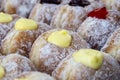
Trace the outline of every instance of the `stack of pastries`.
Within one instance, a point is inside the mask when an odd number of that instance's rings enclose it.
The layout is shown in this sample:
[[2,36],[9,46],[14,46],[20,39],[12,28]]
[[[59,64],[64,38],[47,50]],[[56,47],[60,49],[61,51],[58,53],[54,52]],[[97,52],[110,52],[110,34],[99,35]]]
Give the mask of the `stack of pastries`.
[[120,78],[120,20],[120,0],[0,0],[0,58],[0,80],[119,80]]

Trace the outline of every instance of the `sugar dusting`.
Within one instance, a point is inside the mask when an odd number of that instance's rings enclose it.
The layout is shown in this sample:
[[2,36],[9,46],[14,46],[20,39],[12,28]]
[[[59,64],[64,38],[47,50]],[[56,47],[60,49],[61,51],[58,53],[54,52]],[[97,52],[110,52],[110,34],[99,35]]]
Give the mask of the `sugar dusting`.
[[50,23],[55,11],[57,10],[59,6],[54,4],[36,4],[32,10],[29,17],[30,18],[38,22],[43,22],[49,24],[50,24]]
[[73,6],[75,7],[67,5],[66,5],[62,6],[61,5],[60,9],[58,9],[55,13],[55,14],[52,19],[51,24],[52,27],[53,25],[53,28],[61,28],[73,31],[76,31],[80,25],[86,17],[86,15],[87,15],[85,10],[81,7],[75,6],[77,7]]
[[1,64],[5,69],[6,73],[4,78],[2,79],[4,80],[9,79],[10,80],[14,80],[12,78],[16,77],[17,76],[21,73],[27,71],[35,71],[36,70],[34,66],[28,58],[21,56],[17,54],[11,54],[9,55],[8,55],[5,57],[3,59],[1,63]]
[[102,49],[100,48],[104,45],[108,38],[113,32],[117,27],[117,26],[112,25],[109,21],[102,19],[100,19],[88,17],[81,25],[78,30],[78,32],[91,46],[91,48],[100,49]]

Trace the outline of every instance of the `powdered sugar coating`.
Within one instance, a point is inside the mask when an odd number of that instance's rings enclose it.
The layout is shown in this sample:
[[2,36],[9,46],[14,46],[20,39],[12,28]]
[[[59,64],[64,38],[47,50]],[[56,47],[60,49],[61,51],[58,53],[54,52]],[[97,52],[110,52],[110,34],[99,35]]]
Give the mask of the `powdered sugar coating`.
[[84,65],[80,63],[74,61],[73,57],[72,56],[72,55],[69,56],[62,61],[60,63],[57,68],[53,71],[52,76],[56,78],[56,80],[119,80],[120,76],[119,77],[120,73],[120,70],[118,69],[120,69],[119,65],[116,60],[111,57],[110,55],[103,53],[102,53],[104,56],[104,58],[102,66],[98,69],[97,70],[87,67]]
[[52,4],[36,4],[32,10],[29,17],[30,18],[38,22],[43,22],[49,24],[50,24],[50,23],[55,11],[58,9],[58,5]]
[[49,75],[48,74],[39,72],[32,71],[30,72],[24,72],[16,77],[16,79],[19,79],[24,78],[30,80],[56,80],[54,78]]
[[15,14],[15,13],[19,15],[24,17],[28,17],[29,14],[31,10],[35,4],[36,3],[40,1],[41,0],[4,0],[3,5],[4,3],[4,11],[11,14]]
[[31,61],[35,64],[38,70],[44,72],[51,74],[53,70],[57,67],[58,63],[68,55],[71,54],[77,50],[79,50],[81,48],[89,48],[89,46],[86,42],[86,41],[81,38],[78,34],[73,32],[69,32],[69,33],[72,37],[72,41],[70,46],[66,48],[64,48],[60,47],[48,42],[47,39],[52,32],[56,31],[58,30],[50,30],[52,31],[48,31],[39,36],[37,39],[34,43],[31,49],[30,56]]
[[2,65],[5,70],[5,75],[3,79],[1,80],[13,80],[13,78],[17,76],[23,72],[28,71],[34,71],[37,69],[35,67],[29,59],[18,54],[9,54],[11,55],[6,55],[8,56],[4,57],[1,63],[1,67]]
[[4,57],[1,53],[0,56],[0,66],[3,59],[5,56]]
[[101,0],[105,5],[106,6],[108,10],[116,10],[120,11],[120,0],[108,0],[110,1],[106,0]]
[[106,43],[101,50],[111,55],[120,62],[120,45],[119,47],[120,41],[120,28],[116,30],[108,39]]
[[102,45],[103,47],[108,38],[117,27],[117,26],[112,25],[109,21],[102,19],[100,19],[88,17],[81,25],[78,30],[78,33],[90,44],[91,48],[97,49],[101,49]]
[[53,17],[52,21],[51,22],[51,26],[54,28],[59,28],[66,29],[72,31],[76,31],[80,25],[86,17],[86,15],[87,15],[85,10],[81,7],[75,6],[64,5],[60,7],[61,8],[56,11],[54,16]]
[[98,9],[105,7],[103,3],[100,1],[92,1],[94,2],[90,2],[92,3],[84,8],[86,10],[87,14],[90,13],[90,12],[95,10]]
[[38,36],[42,33],[48,30],[50,30],[50,28],[47,24],[41,23],[39,23],[38,26],[39,27],[35,30],[24,30],[26,31],[22,30],[23,31],[19,30],[15,30],[14,27],[7,35],[2,42],[2,52],[3,54],[16,53],[16,52],[20,53],[20,54],[28,57],[28,54],[30,50],[33,43]]
[[0,23],[0,45],[1,47],[1,42],[2,40],[7,34],[14,26],[15,23],[18,18],[19,20],[19,16],[15,15],[10,15],[14,18],[13,19],[11,22],[7,23]]
[[120,25],[120,12],[116,10],[108,10],[107,20],[108,20],[114,25],[119,27]]

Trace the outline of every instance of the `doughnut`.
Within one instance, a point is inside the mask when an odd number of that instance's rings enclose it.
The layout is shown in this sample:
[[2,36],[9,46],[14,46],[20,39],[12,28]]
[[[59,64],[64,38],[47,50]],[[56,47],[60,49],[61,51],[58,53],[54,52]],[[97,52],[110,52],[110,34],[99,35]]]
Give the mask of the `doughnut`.
[[8,33],[13,27],[15,23],[20,17],[17,15],[11,15],[1,12],[0,13],[0,28],[1,26],[0,31],[0,53],[1,51],[1,43],[2,41]]
[[16,53],[17,54],[10,54],[4,57],[3,58],[0,64],[0,79],[5,80],[13,80],[13,78],[26,71],[36,71],[36,69],[32,62],[27,58]]
[[107,54],[106,53],[91,49],[81,49],[71,55],[62,60],[55,70],[53,71],[52,76],[55,77],[56,80],[119,80],[120,76],[119,77],[120,73],[119,64],[117,62],[114,58]]
[[49,25],[50,25],[52,17],[53,17],[54,13],[58,8],[58,5],[52,4],[39,4],[39,3],[35,5],[30,14],[29,18],[34,20],[38,22],[43,22],[48,24]]
[[76,31],[81,24],[87,16],[87,14],[85,10],[84,9],[84,8],[76,6],[75,6],[64,5],[59,8],[61,9],[58,9],[55,13],[55,14],[52,19],[51,24],[52,27],[55,28],[59,28],[66,29],[72,31]]
[[24,18],[20,18],[20,19],[16,21],[15,25],[11,30],[2,41],[2,46],[1,44],[2,48],[2,54],[7,55],[5,54],[14,53],[18,52],[18,53],[27,57],[28,57],[29,53],[30,50],[33,43],[40,34],[48,30],[50,30],[50,28],[47,24],[41,23],[37,23],[33,20]]
[[11,14],[17,14],[23,17],[28,17],[29,14],[31,10],[36,3],[40,1],[41,0],[3,0],[3,5],[2,3],[4,10],[4,12]]
[[91,48],[100,50],[104,45],[108,38],[112,33],[116,28],[117,30],[117,26],[112,25],[108,20],[95,18],[89,17],[88,17],[81,25],[78,29],[78,34],[80,35],[90,44]]
[[63,59],[68,55],[77,50],[81,48],[89,48],[89,46],[86,41],[81,38],[77,33],[68,31],[63,29],[53,29],[55,30],[51,30],[44,33],[39,36],[35,41],[33,45],[29,54],[31,56],[29,56],[31,61],[32,61],[39,71],[49,73],[47,74],[51,74],[54,69],[55,69],[59,62]]

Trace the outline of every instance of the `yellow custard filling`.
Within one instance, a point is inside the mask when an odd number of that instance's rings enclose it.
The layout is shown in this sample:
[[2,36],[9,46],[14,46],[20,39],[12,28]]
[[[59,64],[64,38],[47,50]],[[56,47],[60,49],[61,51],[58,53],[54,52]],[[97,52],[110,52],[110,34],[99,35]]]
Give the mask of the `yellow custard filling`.
[[0,68],[0,80],[4,77],[5,73],[5,71],[3,67],[1,65]]
[[37,24],[34,20],[22,18],[18,20],[15,24],[15,29],[18,30],[36,30],[38,26],[37,25]]
[[73,56],[74,61],[79,62],[84,65],[94,69],[97,69],[102,65],[103,61],[103,56],[101,52],[96,50],[90,49],[80,49],[79,51],[74,53]]
[[7,23],[12,21],[13,19],[14,18],[10,15],[2,12],[0,14],[0,23]]
[[72,39],[70,34],[69,34],[67,30],[59,30],[61,31],[56,31],[51,34],[50,35],[48,38],[48,42],[52,43],[60,47],[66,48],[67,46],[68,48],[71,42],[71,38]]

